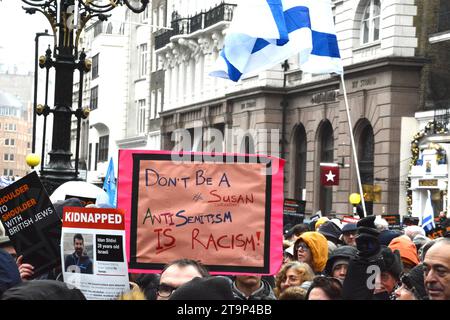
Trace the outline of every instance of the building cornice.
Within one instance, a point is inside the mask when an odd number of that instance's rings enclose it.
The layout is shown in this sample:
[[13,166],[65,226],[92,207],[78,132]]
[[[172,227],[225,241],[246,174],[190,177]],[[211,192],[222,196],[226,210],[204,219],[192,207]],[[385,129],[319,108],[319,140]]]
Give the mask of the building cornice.
[[431,62],[431,60],[423,57],[397,57],[389,56],[373,60],[366,61],[354,64],[344,67],[344,76],[362,72],[367,71],[372,71],[375,69],[379,69],[396,67],[407,68],[416,68],[420,69],[426,64]]
[[116,141],[118,147],[121,148],[134,147],[145,146],[147,143],[147,136],[145,135],[141,135],[143,136],[136,136],[119,140]]

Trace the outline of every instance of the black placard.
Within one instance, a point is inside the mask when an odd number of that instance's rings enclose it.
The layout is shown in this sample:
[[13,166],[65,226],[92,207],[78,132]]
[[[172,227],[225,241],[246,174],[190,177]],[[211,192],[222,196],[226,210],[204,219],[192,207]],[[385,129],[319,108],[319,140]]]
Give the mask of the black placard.
[[18,256],[23,255],[23,263],[27,263],[34,266],[34,277],[41,275],[60,264],[60,253],[61,221],[56,213],[49,197],[36,172],[33,172],[5,188],[0,191],[0,219],[5,229],[6,233],[10,238]]
[[284,199],[283,210],[283,221],[284,229],[289,228],[295,225],[303,222],[305,215],[305,211],[306,201],[299,200],[293,199]]

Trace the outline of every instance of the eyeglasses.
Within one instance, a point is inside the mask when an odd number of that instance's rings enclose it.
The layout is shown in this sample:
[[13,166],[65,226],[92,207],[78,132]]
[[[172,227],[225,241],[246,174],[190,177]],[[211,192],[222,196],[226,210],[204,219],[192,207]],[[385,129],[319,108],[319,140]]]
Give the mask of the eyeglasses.
[[304,251],[308,251],[311,249],[304,243],[299,243],[297,247],[297,251],[301,249]]
[[177,288],[166,284],[160,284],[157,288],[157,293],[160,297],[165,298],[169,298]]

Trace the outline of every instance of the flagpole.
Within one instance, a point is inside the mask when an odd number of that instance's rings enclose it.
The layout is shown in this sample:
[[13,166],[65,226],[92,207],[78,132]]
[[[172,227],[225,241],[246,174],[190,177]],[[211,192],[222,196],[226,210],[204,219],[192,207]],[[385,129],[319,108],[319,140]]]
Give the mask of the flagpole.
[[356,172],[358,181],[358,185],[361,198],[362,208],[363,206],[364,217],[367,217],[367,213],[365,203],[364,197],[361,180],[358,161],[354,138],[352,124],[350,114],[348,101],[346,88],[343,73],[341,73],[341,78],[343,89],[344,94],[344,98],[346,109],[348,121],[351,143],[355,165]]

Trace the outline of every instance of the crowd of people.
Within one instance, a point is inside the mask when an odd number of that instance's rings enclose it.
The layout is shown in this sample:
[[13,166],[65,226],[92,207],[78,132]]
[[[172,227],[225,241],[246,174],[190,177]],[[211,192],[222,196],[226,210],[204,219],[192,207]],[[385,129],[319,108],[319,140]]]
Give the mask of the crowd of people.
[[[370,216],[353,223],[344,224],[337,219],[321,218],[311,223],[295,225],[284,234],[282,265],[275,276],[247,275],[211,275],[205,266],[197,261],[182,258],[167,264],[159,274],[129,274],[130,290],[119,295],[117,300],[450,300],[450,238],[448,234],[436,239],[429,239],[422,228],[414,225],[405,227],[402,231],[390,230],[386,221],[379,216]],[[9,238],[0,234],[0,299],[5,300],[41,300],[56,299],[83,300],[86,296],[78,289],[63,282],[62,268],[56,268],[37,278],[33,277],[33,266],[22,262],[23,256],[17,257]],[[79,253],[82,251],[83,239],[75,235],[74,240],[75,251],[66,265],[83,265],[84,261]],[[56,211],[62,211],[65,202],[55,204]],[[69,199],[71,206],[76,199]]]

